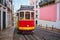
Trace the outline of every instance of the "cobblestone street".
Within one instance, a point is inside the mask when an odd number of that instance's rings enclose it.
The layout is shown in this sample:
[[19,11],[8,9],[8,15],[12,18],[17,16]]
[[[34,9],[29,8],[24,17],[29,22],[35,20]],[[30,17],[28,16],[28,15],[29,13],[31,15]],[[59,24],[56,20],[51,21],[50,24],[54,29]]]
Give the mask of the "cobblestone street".
[[38,27],[34,30],[32,34],[25,34],[17,33],[17,30],[13,27],[10,28],[5,30],[0,33],[0,40],[60,40],[60,33],[50,31],[38,28]]
[[60,40],[60,0],[0,0],[0,40]]
[[13,35],[14,29],[13,27],[6,29],[2,31],[1,30],[0,36],[0,40],[12,40],[13,39]]

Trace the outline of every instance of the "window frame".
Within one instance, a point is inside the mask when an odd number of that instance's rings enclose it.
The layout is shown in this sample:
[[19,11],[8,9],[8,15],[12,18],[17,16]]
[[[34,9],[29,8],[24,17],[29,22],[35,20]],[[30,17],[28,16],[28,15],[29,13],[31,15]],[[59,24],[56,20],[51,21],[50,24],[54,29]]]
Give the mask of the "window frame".
[[20,19],[21,15],[20,17],[21,12],[19,12],[19,20],[24,20],[24,11],[23,14],[23,19]]
[[[30,20],[31,19],[30,16],[30,12],[25,12],[25,20]],[[26,14],[29,14],[29,19],[26,19]]]
[[33,17],[32,19],[32,13],[34,15],[34,14],[34,12],[31,12],[31,16],[30,16],[32,21],[33,19],[34,21],[34,16]]

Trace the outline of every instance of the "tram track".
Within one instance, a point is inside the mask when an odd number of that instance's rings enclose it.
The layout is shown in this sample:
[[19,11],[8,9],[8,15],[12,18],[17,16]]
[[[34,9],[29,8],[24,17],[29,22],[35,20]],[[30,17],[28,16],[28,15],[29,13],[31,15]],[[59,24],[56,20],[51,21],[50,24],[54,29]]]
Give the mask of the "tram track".
[[[29,34],[24,34],[18,33],[14,35],[19,35],[18,39],[21,40],[40,40],[40,39],[35,33]],[[17,31],[17,29],[15,29],[15,34]]]
[[24,35],[24,36],[26,40],[30,40],[29,36],[28,35]]
[[20,35],[19,38],[19,40],[25,40],[27,39],[23,36],[25,35]]
[[35,40],[41,40],[38,36],[34,34],[35,35],[31,35],[37,39]]
[[38,37],[36,33],[35,32],[35,31],[31,34],[24,34],[17,32],[17,29],[15,29],[15,33],[13,34],[18,35],[19,35],[18,40],[42,40],[40,39],[45,40],[39,36]]
[[24,35],[25,39],[28,40],[39,40],[41,39],[37,36],[33,34],[34,35]]

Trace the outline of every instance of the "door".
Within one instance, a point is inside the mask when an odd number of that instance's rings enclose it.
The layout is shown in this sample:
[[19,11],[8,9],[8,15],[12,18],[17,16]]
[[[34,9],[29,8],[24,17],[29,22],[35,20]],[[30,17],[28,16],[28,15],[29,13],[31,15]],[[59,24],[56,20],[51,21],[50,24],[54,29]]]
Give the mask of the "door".
[[1,30],[1,10],[0,12],[0,32]]
[[6,27],[6,12],[3,12],[3,29],[7,28]]
[[36,21],[36,27],[37,25],[37,19]]

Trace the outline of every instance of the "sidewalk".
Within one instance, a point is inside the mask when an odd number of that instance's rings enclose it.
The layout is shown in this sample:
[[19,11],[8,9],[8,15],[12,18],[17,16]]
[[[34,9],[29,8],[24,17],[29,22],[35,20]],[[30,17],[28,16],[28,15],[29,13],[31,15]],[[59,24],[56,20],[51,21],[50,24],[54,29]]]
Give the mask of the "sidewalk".
[[14,29],[15,28],[11,27],[6,29],[2,31],[1,30],[0,36],[0,40],[13,40],[13,35]]
[[48,30],[53,32],[60,33],[60,29],[54,28],[55,27],[51,27],[45,26],[47,27],[43,26],[39,26],[37,27],[41,28],[45,30]]

